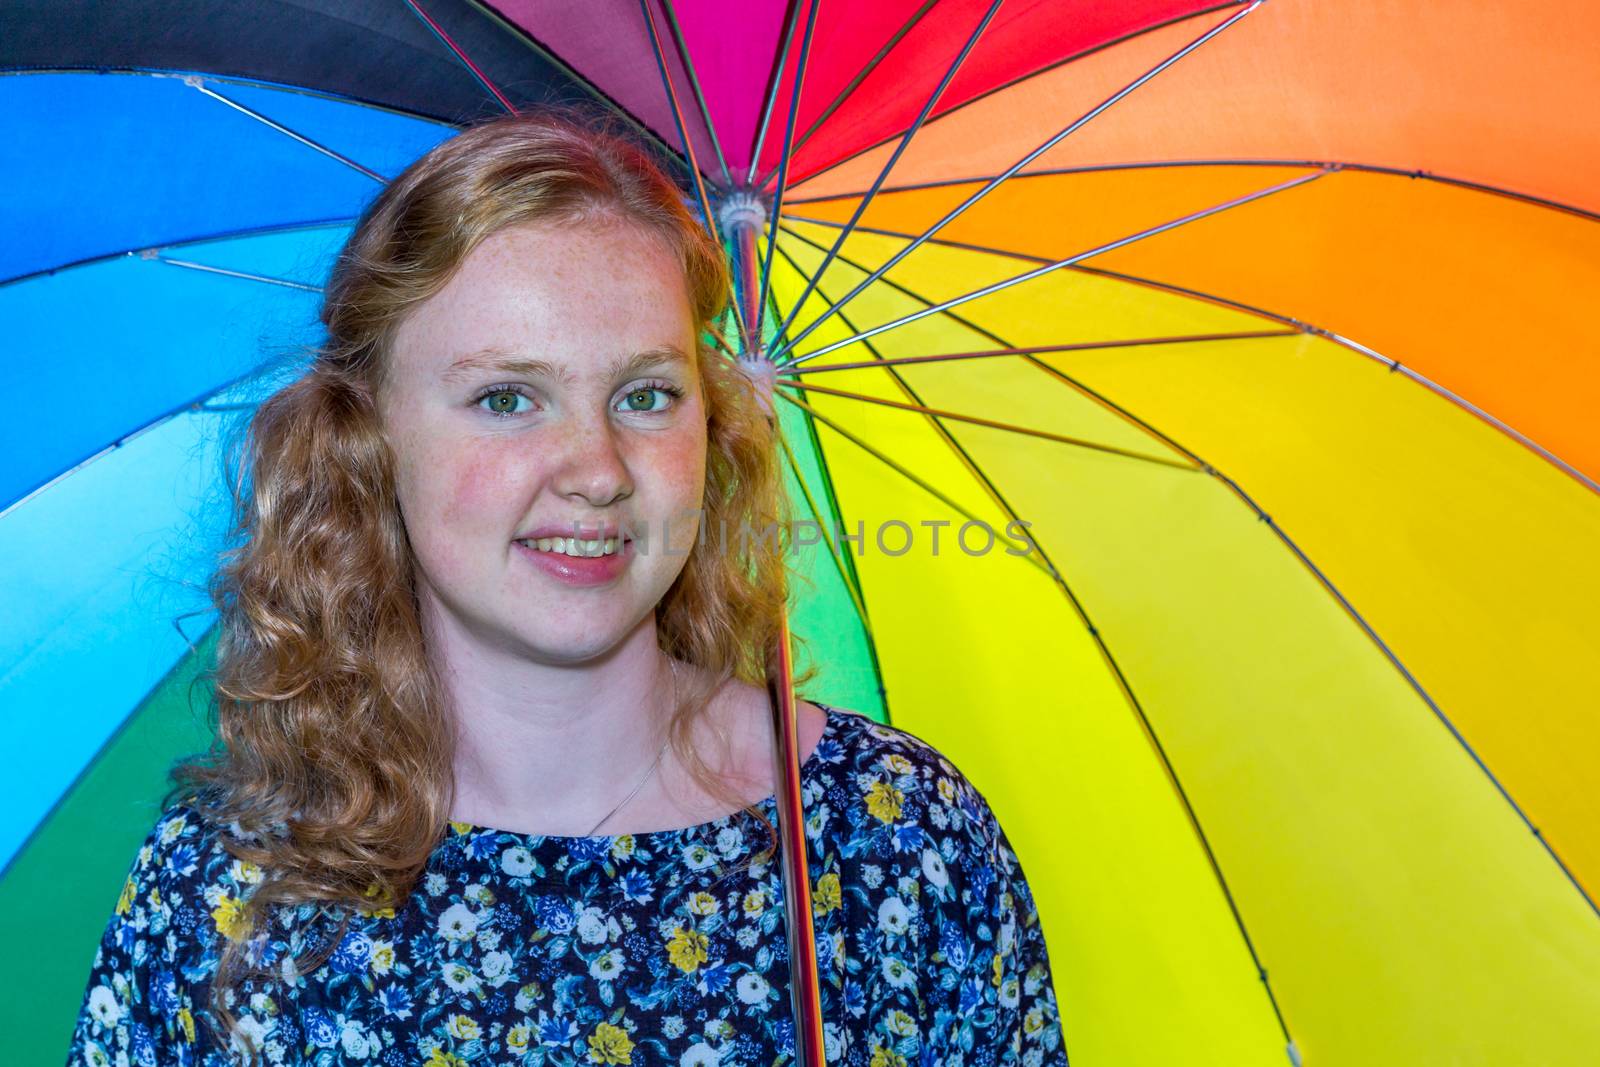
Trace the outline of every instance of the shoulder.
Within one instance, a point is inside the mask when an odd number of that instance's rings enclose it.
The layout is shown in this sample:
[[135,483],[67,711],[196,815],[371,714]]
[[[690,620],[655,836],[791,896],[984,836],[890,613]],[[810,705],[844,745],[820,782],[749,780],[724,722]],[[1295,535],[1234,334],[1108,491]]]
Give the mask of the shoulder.
[[237,825],[222,827],[210,821],[198,806],[181,802],[164,809],[135,851],[111,921],[125,925],[116,943],[130,948],[138,938],[152,942],[155,954],[181,973],[198,970],[217,937],[235,933],[244,901],[263,876],[258,866],[236,858],[227,846],[227,837],[249,838]]
[[931,848],[940,862],[966,868],[995,859],[1004,838],[993,812],[980,790],[948,755],[916,733],[837,705],[821,704],[834,721],[817,750],[823,776],[830,780],[832,801],[841,805],[853,832],[870,838],[869,850],[882,855],[916,854]]

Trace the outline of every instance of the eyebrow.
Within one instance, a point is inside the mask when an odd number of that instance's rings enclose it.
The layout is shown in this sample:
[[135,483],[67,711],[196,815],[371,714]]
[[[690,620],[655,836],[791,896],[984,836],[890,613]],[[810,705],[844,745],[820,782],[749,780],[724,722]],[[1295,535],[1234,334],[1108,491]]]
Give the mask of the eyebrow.
[[[545,360],[520,358],[501,348],[490,347],[458,357],[443,371],[442,378],[448,382],[460,381],[480,372],[489,371],[518,375],[549,377],[570,385],[575,379],[570,372]],[[688,356],[676,346],[670,344],[638,352],[615,360],[605,368],[605,375],[614,378],[629,376],[646,368],[668,363],[687,364]]]

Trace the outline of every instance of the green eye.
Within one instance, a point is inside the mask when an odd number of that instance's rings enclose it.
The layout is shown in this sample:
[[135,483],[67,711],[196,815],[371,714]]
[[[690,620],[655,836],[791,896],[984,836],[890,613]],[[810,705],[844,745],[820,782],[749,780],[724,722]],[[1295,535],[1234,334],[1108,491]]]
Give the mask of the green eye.
[[630,392],[625,399],[631,411],[648,411],[654,409],[653,394],[662,391],[651,388],[644,388]]
[[490,405],[486,410],[498,417],[511,417],[524,413],[515,409],[518,399],[525,400],[529,399],[524,393],[509,387],[493,387],[478,396],[477,402],[480,406],[485,401],[489,401]]
[[652,394],[661,393],[674,400],[681,398],[684,391],[668,383],[658,382],[644,385],[627,393],[624,398],[625,410],[632,413],[655,413],[665,410],[668,405],[658,407],[653,405]]

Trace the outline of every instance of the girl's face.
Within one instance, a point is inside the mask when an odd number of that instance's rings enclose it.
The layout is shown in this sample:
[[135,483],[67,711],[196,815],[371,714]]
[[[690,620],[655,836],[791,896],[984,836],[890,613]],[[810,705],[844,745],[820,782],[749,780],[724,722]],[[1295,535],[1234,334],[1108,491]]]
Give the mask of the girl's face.
[[[651,613],[686,564],[702,507],[707,443],[706,415],[697,368],[696,330],[683,271],[664,240],[628,222],[522,223],[482,240],[443,289],[412,311],[398,332],[380,412],[397,464],[397,493],[417,567],[424,612],[442,617],[461,637],[547,664],[579,662],[607,652]],[[631,533],[638,539],[606,558],[574,558],[523,540],[550,528],[571,539],[575,524],[580,535]]]

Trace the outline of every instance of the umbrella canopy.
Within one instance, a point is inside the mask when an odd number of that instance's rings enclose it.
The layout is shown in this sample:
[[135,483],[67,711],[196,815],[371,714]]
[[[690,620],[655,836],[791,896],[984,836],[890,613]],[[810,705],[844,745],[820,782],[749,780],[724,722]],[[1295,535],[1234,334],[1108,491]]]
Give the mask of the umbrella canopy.
[[64,1047],[90,956],[171,757],[203,744],[202,699],[188,690],[212,650],[203,590],[225,523],[217,453],[225,429],[296,368],[332,256],[382,182],[466,122],[537,103],[584,101],[613,109],[668,158],[738,267],[738,354],[772,375],[791,493],[818,539],[798,555],[791,627],[822,666],[817,697],[899,724],[935,744],[983,789],[1025,862],[1047,938],[1074,1064],[1581,1064],[1600,1041],[1600,799],[1594,791],[1600,584],[1600,346],[1577,297],[1600,286],[1597,14],[1573,0],[1515,9],[1492,3],[1239,3],[1063,0],[504,2],[41,5],[0,2],[0,101],[7,116],[0,305],[12,341],[0,364],[0,723],[9,760],[0,833],[0,913],[9,973],[31,978],[0,1006],[31,1063]]

